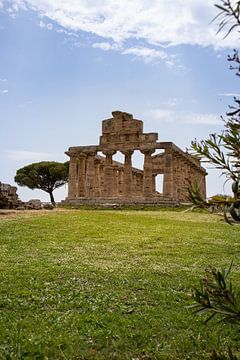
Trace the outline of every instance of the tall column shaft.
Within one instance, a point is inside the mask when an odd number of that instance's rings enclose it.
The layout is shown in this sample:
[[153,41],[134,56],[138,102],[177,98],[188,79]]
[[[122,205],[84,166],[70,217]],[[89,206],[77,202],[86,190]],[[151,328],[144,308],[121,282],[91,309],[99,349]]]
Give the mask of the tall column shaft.
[[87,157],[86,170],[86,196],[90,198],[92,198],[94,197],[94,193],[95,175],[95,167],[94,163],[95,159],[95,153],[89,153]]
[[134,173],[133,171],[132,178],[132,192],[133,196],[136,196],[137,194],[137,188],[136,190],[137,182],[137,173]]
[[164,197],[166,197],[172,199],[173,197],[173,175],[172,156],[172,152],[170,149],[166,149],[165,152],[165,157],[164,176],[163,193]]
[[123,174],[123,170],[121,169],[119,169],[118,174],[118,193],[121,197],[123,194],[123,181],[124,183],[123,177],[124,179]]
[[137,196],[142,196],[143,184],[143,175],[141,174],[137,174],[136,177],[136,192]]
[[117,168],[113,165],[112,170],[112,196],[116,197],[118,194],[118,172]]
[[132,181],[133,177],[132,172],[132,161],[131,156],[132,158],[133,151],[122,152],[125,156],[124,167],[124,183],[123,181],[124,189],[124,196],[128,197],[130,196],[131,198],[132,194]]
[[153,196],[152,179],[153,167],[151,154],[155,151],[151,150],[145,150],[147,151],[142,151],[144,154],[144,166],[143,171],[144,169],[143,180],[143,195],[148,198]]
[[100,196],[103,197],[104,195],[104,173],[105,165],[101,163],[100,166]]
[[152,177],[152,190],[154,196],[156,193],[156,174],[153,174]]
[[201,193],[204,199],[206,199],[206,178],[205,174],[202,173],[200,174],[201,178]]
[[86,193],[86,156],[84,155],[80,155],[78,159],[79,159],[78,174],[78,197],[85,197]]
[[113,170],[112,157],[115,153],[115,151],[107,151],[109,152],[104,152],[105,157],[106,155],[104,170],[104,196],[106,197],[110,197],[114,196],[113,181]]
[[68,198],[75,198],[77,195],[77,168],[78,166],[77,159],[76,157],[70,156],[69,169],[68,189]]
[[172,161],[173,160],[172,164],[173,170],[173,198],[174,200],[178,200],[179,186],[179,181],[178,164],[178,160],[179,162],[178,156],[176,152],[174,152]]
[[100,162],[97,158],[95,161],[95,168],[94,185],[94,196],[96,197],[100,197],[101,195],[101,183],[100,166]]

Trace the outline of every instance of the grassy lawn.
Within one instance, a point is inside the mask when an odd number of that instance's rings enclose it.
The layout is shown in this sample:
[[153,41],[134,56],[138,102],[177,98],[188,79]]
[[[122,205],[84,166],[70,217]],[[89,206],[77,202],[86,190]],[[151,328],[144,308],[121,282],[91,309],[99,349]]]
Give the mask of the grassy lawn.
[[10,216],[0,216],[0,359],[129,359],[133,360],[150,359],[209,359],[212,349],[226,349],[229,344],[239,351],[239,332],[237,326],[218,324],[214,321],[204,326],[202,318],[194,315],[185,307],[191,303],[191,288],[197,285],[207,266],[228,267],[232,259],[234,263],[232,274],[233,283],[239,283],[240,263],[240,227],[224,224],[217,215],[168,211],[113,211],[63,210],[46,213],[37,212],[32,215],[27,213]]

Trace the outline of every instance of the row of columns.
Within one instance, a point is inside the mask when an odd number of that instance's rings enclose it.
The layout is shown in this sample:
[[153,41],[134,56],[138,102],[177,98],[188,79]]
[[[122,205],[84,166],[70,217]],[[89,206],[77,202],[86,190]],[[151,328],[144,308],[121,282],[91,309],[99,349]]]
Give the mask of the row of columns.
[[[141,152],[144,154],[144,162],[143,173],[134,172],[132,166],[132,158],[133,150],[121,152],[125,155],[123,167],[114,166],[113,159],[113,155],[117,152],[113,151],[103,152],[105,156],[104,165],[100,160],[96,158],[96,152],[91,152],[70,156],[68,194],[68,198],[79,198],[83,197],[90,198],[101,197],[105,198],[122,196],[123,197],[133,197],[135,196],[147,198],[151,198],[155,193],[155,180],[156,174],[153,173],[153,166],[152,155],[155,150],[146,150]],[[199,185],[201,192],[204,198],[206,194],[205,174],[189,163],[181,154],[174,152],[170,149],[166,149],[164,157],[164,171],[163,194],[165,198],[173,199],[183,201],[187,201],[189,183],[193,184],[195,180]]]
[[205,174],[196,167],[196,168],[191,164],[180,154],[174,152],[172,162],[172,164],[173,190],[172,188],[173,198],[182,201],[188,201],[188,189],[190,184],[194,184],[196,182],[204,199],[206,197],[206,193]]
[[153,183],[153,171],[152,158],[151,156],[154,150],[141,151],[144,155],[144,164],[143,175],[140,173],[133,172],[132,163],[132,157],[133,151],[123,151],[125,157],[124,164],[122,169],[116,168],[113,163],[113,155],[117,152],[113,151],[103,152],[105,156],[104,166],[101,165],[101,161],[95,158],[96,154],[95,152],[90,152],[82,154],[70,156],[68,191],[68,198],[89,197],[89,198],[100,197],[109,197],[122,196],[131,197],[132,195],[137,196],[151,197],[155,190],[155,186]]

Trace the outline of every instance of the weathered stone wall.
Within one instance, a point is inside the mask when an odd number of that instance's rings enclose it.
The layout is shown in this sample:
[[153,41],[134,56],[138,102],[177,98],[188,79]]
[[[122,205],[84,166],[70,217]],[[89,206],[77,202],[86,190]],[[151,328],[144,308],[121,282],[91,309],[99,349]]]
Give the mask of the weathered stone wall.
[[[133,115],[115,110],[111,119],[103,120],[99,145],[70,147],[66,153],[70,158],[68,192],[67,202],[77,204],[75,203],[100,202],[118,202],[155,203],[159,201],[187,201],[187,189],[190,184],[197,182],[201,191],[202,197],[206,198],[206,190],[205,181],[206,171],[201,166],[199,161],[188,153],[184,152],[171,142],[158,142],[158,133],[143,133],[143,122],[140,120],[133,119]],[[139,150],[144,156],[144,161],[143,170],[137,169],[132,166],[132,157],[135,150]],[[163,186],[163,193],[159,194],[156,190],[156,176],[162,173],[164,177]],[[120,163],[113,160],[113,156],[119,150],[124,156],[124,164]],[[155,154],[155,150],[162,150],[162,154]],[[98,156],[99,151],[105,156]]]
[[0,208],[14,208],[18,206],[19,201],[17,193],[17,188],[8,184],[2,183],[0,181]]

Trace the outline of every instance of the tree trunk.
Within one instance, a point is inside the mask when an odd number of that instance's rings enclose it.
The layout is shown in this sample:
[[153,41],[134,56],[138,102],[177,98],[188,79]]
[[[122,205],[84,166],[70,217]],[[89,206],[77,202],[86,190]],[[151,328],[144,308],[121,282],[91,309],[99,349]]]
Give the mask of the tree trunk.
[[49,191],[50,200],[53,206],[57,205],[56,204],[54,199],[53,192],[51,191]]

